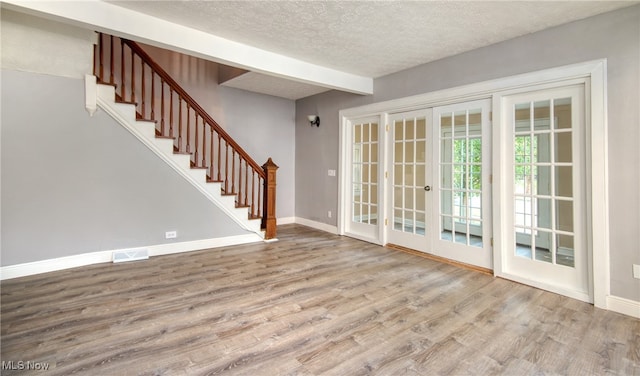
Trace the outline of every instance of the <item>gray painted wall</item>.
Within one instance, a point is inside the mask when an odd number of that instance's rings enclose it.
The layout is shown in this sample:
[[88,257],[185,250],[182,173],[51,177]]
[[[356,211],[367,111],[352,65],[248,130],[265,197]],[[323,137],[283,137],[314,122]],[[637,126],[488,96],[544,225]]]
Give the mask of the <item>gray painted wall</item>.
[[295,128],[294,124],[295,110],[295,102],[291,100],[218,85],[218,64],[198,58],[146,45],[142,45],[144,49],[218,122],[259,165],[264,164],[270,156],[279,167],[277,177],[276,214],[278,218],[294,217],[295,213],[295,182],[294,178],[295,168]]
[[[247,234],[243,230],[127,131],[101,110],[90,118],[84,107],[84,80],[8,70],[2,70],[1,187],[1,266],[11,265],[90,252]],[[177,230],[178,238],[165,241],[164,232]]]
[[[91,119],[83,109],[84,97],[83,74],[91,72],[94,32],[29,15],[2,10],[2,104],[1,155],[2,173],[0,219],[0,265],[10,265],[89,252],[159,244],[175,241],[197,240],[244,234],[243,230],[227,218],[212,204],[110,118],[100,111]],[[294,216],[294,101],[217,86],[218,65],[214,63],[149,47],[149,51],[190,93],[262,165],[270,155],[281,167],[278,176],[277,216],[281,218]],[[177,230],[178,239],[164,240],[164,231]],[[259,136],[262,142],[243,142]]]
[[295,102],[291,100],[262,94],[253,93],[238,89],[220,86],[219,89],[222,109],[227,132],[254,158],[258,164],[263,165],[270,156],[279,167],[277,174],[276,209],[276,218],[285,218],[294,217],[295,213],[295,122]]
[[[525,36],[427,64],[377,79],[374,83],[374,94],[370,96],[358,96],[333,91],[296,101],[296,216],[336,226],[336,218],[327,218],[327,210],[337,210],[338,187],[337,179],[327,176],[326,170],[338,167],[338,111],[347,108],[523,73],[601,58],[608,58],[609,189],[610,199],[610,246],[611,294],[640,302],[640,281],[631,277],[632,264],[640,264],[640,142],[640,6],[636,6],[601,15]],[[323,119],[320,129],[309,127],[306,114],[317,113]]]

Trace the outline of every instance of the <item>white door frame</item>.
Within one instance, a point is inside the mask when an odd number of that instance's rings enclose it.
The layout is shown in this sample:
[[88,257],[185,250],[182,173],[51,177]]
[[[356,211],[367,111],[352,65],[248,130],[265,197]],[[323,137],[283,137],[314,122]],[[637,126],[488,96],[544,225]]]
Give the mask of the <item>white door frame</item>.
[[[340,129],[339,134],[339,163],[338,232],[345,235],[344,211],[349,192],[346,182],[346,157],[350,144],[344,142],[347,137],[347,121],[355,117],[370,116],[382,116],[383,121],[388,113],[408,111],[479,99],[491,98],[493,114],[501,114],[501,98],[506,95],[528,91],[534,88],[556,87],[569,83],[584,83],[585,89],[587,152],[589,156],[587,162],[587,200],[591,205],[587,226],[589,236],[587,241],[591,250],[589,267],[592,271],[593,302],[596,307],[607,308],[610,290],[609,252],[608,169],[607,104],[606,59],[596,60],[457,87],[343,110],[339,112]],[[500,151],[498,147],[493,147],[493,228],[495,234],[501,234],[511,229],[504,229],[505,215],[498,198],[505,192],[505,184],[512,184],[502,178],[505,166],[500,162]],[[494,236],[494,274],[498,276],[502,274],[501,250],[506,246],[500,236]],[[501,136],[500,132],[493,132],[493,145],[500,145]],[[502,124],[493,116],[494,129],[499,129]],[[379,243],[384,244],[386,240],[382,234]],[[381,207],[387,207],[387,202],[380,202]],[[386,166],[388,161],[379,161]]]
[[[504,194],[500,204],[504,217],[502,224],[504,232],[501,237],[505,249],[496,247],[495,254],[500,256],[501,271],[495,275],[592,303],[592,287],[589,283],[592,273],[588,265],[590,250],[585,242],[587,230],[586,225],[589,216],[591,203],[584,197],[586,176],[585,169],[589,155],[586,151],[586,139],[584,133],[585,118],[584,95],[585,88],[583,84],[573,85],[569,84],[542,90],[533,89],[522,93],[501,96],[502,113],[495,115],[503,125],[497,131],[501,133],[501,143],[495,146],[500,149],[501,165],[506,167],[501,172],[511,184],[501,184]],[[542,196],[549,202],[572,202],[572,229],[564,232],[569,232],[574,242],[574,266],[570,267],[539,261],[533,248],[531,259],[516,255],[514,245],[519,242],[514,232],[516,226],[514,200],[515,195],[514,188],[514,138],[516,134],[528,136],[547,131],[536,129],[514,130],[514,103],[555,99],[571,97],[571,126],[568,132],[552,128],[550,120],[549,134],[571,135],[572,153],[570,161],[572,170],[572,192],[569,201],[557,194],[556,189],[551,187],[546,193],[532,192],[533,197]],[[559,231],[557,226],[553,225],[553,208],[550,208],[549,217],[550,221],[542,225],[533,219],[530,223],[520,223],[521,230],[530,229],[529,246],[533,241],[538,248],[536,232],[544,233],[552,237]],[[550,238],[549,243],[541,242],[540,247],[547,247],[552,254],[557,252]],[[551,165],[555,165],[559,162],[549,153],[547,162]],[[538,160],[532,160],[525,163],[536,164]],[[526,193],[521,192],[521,197],[526,197]]]
[[[342,155],[344,164],[349,167],[341,167],[340,182],[341,187],[344,181],[347,193],[346,201],[349,202],[346,206],[340,205],[338,215],[338,226],[340,234],[356,238],[373,243],[382,244],[382,227],[373,228],[373,225],[354,223],[352,221],[351,189],[352,173],[353,157],[351,151],[351,147],[354,143],[352,131],[354,124],[371,123],[377,123],[379,132],[378,137],[378,156],[385,156],[382,150],[385,146],[385,133],[383,127],[382,116],[378,115],[349,118],[343,125],[344,133],[344,138],[341,142],[346,144],[348,150]],[[378,181],[377,200],[378,204],[377,208],[378,222],[385,217],[385,209],[381,206],[384,201],[382,197],[384,189],[380,186],[386,182],[382,174],[384,169],[383,161],[378,157],[378,167],[377,171]]]

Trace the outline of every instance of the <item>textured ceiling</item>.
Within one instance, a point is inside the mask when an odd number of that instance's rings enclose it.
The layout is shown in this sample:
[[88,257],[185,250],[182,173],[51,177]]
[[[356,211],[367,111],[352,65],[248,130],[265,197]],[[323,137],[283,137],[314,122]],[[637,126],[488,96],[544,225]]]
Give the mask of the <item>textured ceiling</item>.
[[272,95],[294,100],[330,90],[320,86],[316,86],[266,75],[253,72],[246,73],[231,79],[221,84],[221,85],[250,91]]
[[[558,25],[635,4],[627,1],[474,1],[293,1],[108,1],[114,4],[254,47],[345,72],[375,78],[428,62]],[[275,93],[282,93],[287,84],[259,74],[242,79],[242,88],[250,90],[252,79],[262,88],[256,91],[269,93],[269,85],[279,86]],[[308,84],[309,94],[297,83],[291,87],[297,97],[313,94],[319,90]]]

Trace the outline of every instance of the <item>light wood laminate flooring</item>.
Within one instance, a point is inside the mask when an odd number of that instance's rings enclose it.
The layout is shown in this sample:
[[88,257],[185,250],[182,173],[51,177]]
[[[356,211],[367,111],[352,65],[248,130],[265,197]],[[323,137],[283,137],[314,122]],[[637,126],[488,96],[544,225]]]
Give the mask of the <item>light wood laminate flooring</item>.
[[1,358],[7,368],[9,361],[40,362],[50,369],[25,371],[4,369],[1,374],[65,375],[434,375],[499,374],[640,375],[640,320],[596,308],[585,303],[467,269],[297,225],[279,226],[279,242],[228,247],[156,257],[143,261],[115,264],[103,264],[2,281],[1,286]]

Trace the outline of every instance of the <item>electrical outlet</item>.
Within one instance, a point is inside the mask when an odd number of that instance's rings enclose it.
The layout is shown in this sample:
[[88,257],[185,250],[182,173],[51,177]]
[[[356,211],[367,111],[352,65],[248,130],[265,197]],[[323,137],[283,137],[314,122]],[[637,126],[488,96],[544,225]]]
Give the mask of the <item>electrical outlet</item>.
[[328,211],[328,217],[331,218],[332,218],[332,212],[330,211]]
[[336,175],[336,170],[329,169],[328,172],[328,176],[330,176],[335,177]]
[[636,264],[633,264],[633,277],[639,279],[640,279],[640,265]]
[[177,236],[177,232],[175,231],[167,231],[165,234],[165,238],[168,239],[176,238]]

